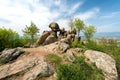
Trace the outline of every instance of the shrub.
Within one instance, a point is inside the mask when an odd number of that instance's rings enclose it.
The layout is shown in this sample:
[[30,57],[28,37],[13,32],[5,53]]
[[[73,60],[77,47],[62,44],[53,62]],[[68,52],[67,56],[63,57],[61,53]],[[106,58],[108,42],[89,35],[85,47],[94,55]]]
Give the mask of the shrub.
[[50,54],[46,56],[46,58],[47,62],[54,66],[55,68],[56,69],[59,64],[60,64],[62,60],[61,57],[58,56],[54,54]]
[[12,48],[16,47],[20,46],[18,47],[23,46],[23,43],[21,43],[21,39],[18,33],[12,30],[13,29],[0,28],[0,51],[1,51],[5,48]]
[[57,80],[104,80],[104,78],[101,70],[97,69],[95,65],[91,64],[87,64],[84,59],[86,59],[82,56],[77,58],[76,57],[75,63],[69,64],[64,64],[60,65],[57,71]]
[[73,47],[82,47],[82,45],[81,41],[73,41],[71,45]]

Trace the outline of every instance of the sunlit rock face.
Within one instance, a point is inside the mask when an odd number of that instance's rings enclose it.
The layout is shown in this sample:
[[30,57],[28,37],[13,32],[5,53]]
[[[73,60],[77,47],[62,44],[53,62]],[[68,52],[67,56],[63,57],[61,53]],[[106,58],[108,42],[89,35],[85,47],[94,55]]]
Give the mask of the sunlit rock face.
[[98,68],[102,70],[105,77],[105,80],[117,80],[118,76],[116,67],[116,63],[114,59],[108,55],[102,52],[90,50],[87,50],[84,54],[91,62],[95,63]]

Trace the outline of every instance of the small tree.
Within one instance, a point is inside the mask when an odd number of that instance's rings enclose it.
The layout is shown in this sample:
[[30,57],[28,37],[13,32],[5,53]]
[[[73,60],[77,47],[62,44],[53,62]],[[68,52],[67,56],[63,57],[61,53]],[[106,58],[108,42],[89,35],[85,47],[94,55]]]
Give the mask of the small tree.
[[27,27],[23,30],[25,37],[26,35],[28,39],[29,37],[31,41],[31,43],[35,43],[34,42],[35,37],[39,31],[38,27],[32,22],[31,22],[30,26],[25,26]]
[[80,36],[80,31],[83,30],[83,29],[85,25],[83,21],[78,18],[76,18],[74,22],[74,25],[77,32],[78,36]]
[[83,32],[87,40],[90,41],[90,40],[93,36],[96,31],[95,27],[91,25],[87,26],[89,27],[84,27],[84,28]]

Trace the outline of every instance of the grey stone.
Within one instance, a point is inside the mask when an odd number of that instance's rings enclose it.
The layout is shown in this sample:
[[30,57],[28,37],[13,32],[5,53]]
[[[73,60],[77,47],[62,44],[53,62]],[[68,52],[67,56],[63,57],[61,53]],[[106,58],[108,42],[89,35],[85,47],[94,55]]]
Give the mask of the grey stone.
[[41,36],[37,42],[38,46],[39,45],[43,44],[46,39],[50,34],[50,31],[44,31]]
[[50,75],[54,73],[54,68],[47,63],[45,61],[42,57],[34,57],[31,56],[24,58],[16,61],[16,62],[9,64],[4,65],[0,67],[0,80],[11,80],[9,79],[14,80],[35,80],[39,75],[39,77],[43,77],[47,75],[49,76]]
[[97,51],[89,50],[87,50],[84,54],[91,62],[95,63],[98,68],[102,70],[105,77],[105,80],[117,80],[118,76],[116,67],[116,63],[114,59],[105,53]]
[[70,45],[64,42],[60,42],[62,41],[58,42],[58,49],[62,51],[62,52],[66,52],[68,48],[69,50],[70,46]]
[[23,49],[21,48],[15,48],[13,49],[6,49],[2,51],[0,57],[0,61],[5,61],[5,63],[12,61],[16,59],[23,53],[24,53]]
[[75,60],[75,58],[73,52],[71,50],[67,50],[66,55],[67,55],[67,59],[71,62],[74,62]]
[[44,43],[42,44],[46,45],[54,42],[58,40],[52,35],[49,35],[46,39]]

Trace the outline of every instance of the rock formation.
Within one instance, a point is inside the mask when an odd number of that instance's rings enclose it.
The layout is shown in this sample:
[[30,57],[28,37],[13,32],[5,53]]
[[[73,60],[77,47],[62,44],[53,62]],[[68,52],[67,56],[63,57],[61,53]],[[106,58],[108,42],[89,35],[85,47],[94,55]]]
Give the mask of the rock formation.
[[115,60],[108,55],[104,53],[96,51],[88,50],[83,54],[87,57],[85,58],[88,58],[91,62],[95,63],[98,68],[102,70],[105,77],[105,80],[117,80],[118,75],[117,74],[116,64]]
[[16,59],[23,53],[25,52],[21,49],[23,48],[15,48],[13,49],[6,49],[2,51],[0,55],[0,59],[1,63],[6,63],[12,61]]
[[[76,32],[77,31],[73,30],[66,31],[65,28],[60,29],[58,24],[54,22],[53,22],[49,24],[49,28],[51,28],[51,31],[44,31],[42,34],[42,35],[37,42],[38,45],[42,45],[40,44],[45,45],[52,43],[56,41],[62,41],[60,40],[64,41],[63,40],[68,44],[69,44],[73,41],[76,40],[74,41],[79,41],[80,39],[81,38],[76,36]],[[59,35],[56,34],[59,32]]]
[[28,57],[15,61],[14,63],[3,65],[0,67],[0,80],[34,80],[38,77],[41,77],[48,76],[54,73],[54,69],[47,63],[45,61],[42,57],[38,57],[28,56]]

